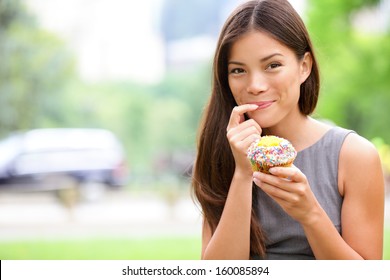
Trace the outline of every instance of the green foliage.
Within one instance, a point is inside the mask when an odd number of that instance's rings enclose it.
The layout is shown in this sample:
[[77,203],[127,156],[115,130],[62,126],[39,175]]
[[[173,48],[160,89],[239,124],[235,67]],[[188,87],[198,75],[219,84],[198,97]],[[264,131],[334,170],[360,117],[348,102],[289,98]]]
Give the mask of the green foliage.
[[390,228],[388,227],[386,227],[384,233],[384,248],[383,259],[386,260],[390,260]]
[[33,18],[30,16],[28,16],[23,6],[20,3],[22,2],[19,0],[1,0],[0,3],[0,31],[3,32],[9,28],[10,26],[16,22],[18,22],[22,23],[26,25],[33,24],[35,23]]
[[365,7],[373,5],[379,2],[375,0],[367,1],[360,0],[350,1],[330,1],[320,0],[310,2],[308,22],[308,26],[318,53],[322,79],[322,89],[317,114],[322,118],[328,118],[340,125],[354,130],[369,139],[379,136],[383,138],[386,142],[390,142],[390,130],[386,129],[390,119],[390,114],[386,106],[390,101],[390,83],[388,78],[390,74],[390,65],[388,61],[390,57],[390,33],[381,34],[375,33],[367,34],[353,28],[351,20],[354,12]]
[[169,73],[164,81],[154,89],[157,96],[164,98],[170,97],[184,104],[186,104],[188,117],[185,124],[189,128],[189,133],[185,134],[189,145],[190,143],[192,147],[195,142],[195,138],[199,122],[206,102],[209,97],[211,88],[211,67],[207,62],[206,64],[195,67],[191,70],[182,72],[173,72]]
[[380,156],[384,171],[386,174],[390,174],[390,145],[386,144],[382,138],[377,137],[377,138],[372,139],[373,144],[375,145],[377,149]]
[[177,153],[191,153],[195,148],[195,142],[199,120],[210,89],[209,72],[204,66],[180,74],[171,72],[159,85],[143,85],[127,82],[88,84],[78,81],[67,88],[67,92],[62,101],[64,110],[59,112],[62,118],[57,122],[63,126],[72,127],[76,126],[93,127],[100,127],[109,129],[116,133],[125,146],[128,156],[129,163],[133,173],[150,173],[150,169],[161,168],[155,165],[164,157],[168,158]]
[[162,157],[170,157],[179,151],[186,153],[194,150],[197,127],[204,102],[208,95],[210,84],[208,77],[209,72],[203,67],[177,73],[171,73],[158,85],[142,85],[129,82],[105,82],[90,84],[76,79],[73,58],[61,40],[38,27],[33,17],[25,10],[20,1],[5,1],[0,1],[0,77],[0,137],[15,130],[43,127],[93,127],[111,129],[124,144],[132,173],[146,173],[156,166]]
[[19,1],[0,1],[0,8],[1,24],[0,29],[0,102],[1,106],[0,115],[0,135],[15,130],[32,128],[41,125],[45,120],[58,118],[58,107],[61,107],[61,95],[67,80],[73,75],[74,68],[72,55],[64,48],[64,44],[52,34],[38,28],[33,18],[24,10]]

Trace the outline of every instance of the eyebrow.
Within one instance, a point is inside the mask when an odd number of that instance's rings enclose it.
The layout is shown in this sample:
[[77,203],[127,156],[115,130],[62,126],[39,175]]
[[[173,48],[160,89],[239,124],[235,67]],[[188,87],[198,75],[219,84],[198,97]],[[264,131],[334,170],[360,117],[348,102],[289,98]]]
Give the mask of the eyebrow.
[[[260,59],[260,62],[263,62],[268,60],[275,56],[284,56],[280,53],[275,53],[271,54],[267,56]],[[236,61],[229,61],[228,64],[244,65],[244,63]]]

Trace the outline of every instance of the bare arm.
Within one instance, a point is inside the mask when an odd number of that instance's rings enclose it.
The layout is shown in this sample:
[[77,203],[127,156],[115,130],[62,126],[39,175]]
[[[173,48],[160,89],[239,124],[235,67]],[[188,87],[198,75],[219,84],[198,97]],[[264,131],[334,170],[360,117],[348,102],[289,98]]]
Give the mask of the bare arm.
[[249,259],[250,245],[250,229],[252,190],[252,177],[244,176],[238,174],[234,176],[229,192],[228,196],[220,221],[213,235],[211,235],[211,231],[206,221],[203,223],[202,248],[202,259]]
[[365,259],[381,259],[383,252],[384,209],[384,181],[380,159],[378,153],[371,143],[355,134],[351,134],[346,140],[341,152],[340,167],[340,177],[343,181],[344,202],[342,209],[342,235],[345,241],[357,252]]
[[[381,165],[377,152],[368,141],[355,134],[351,134],[347,138],[340,153],[339,172],[339,188],[344,196],[341,216],[342,230],[342,235],[340,235],[327,215],[316,199],[311,191],[306,178],[297,168],[275,168],[273,176],[262,174],[256,174],[256,183],[266,192],[278,202],[285,211],[302,225],[314,254],[317,259],[382,259],[384,203],[384,186]],[[291,177],[292,181],[288,182],[280,177]]]
[[227,137],[230,144],[235,161],[236,168],[229,190],[224,208],[218,225],[213,234],[206,220],[203,224],[202,243],[202,259],[249,259],[250,251],[250,227],[252,203],[252,171],[249,161],[246,157],[246,150],[253,141],[255,137],[260,137],[261,129],[255,121],[251,120],[245,121],[243,116],[246,112],[257,109],[257,105],[246,105],[236,107],[232,112],[227,131]]
[[372,144],[355,134],[350,134],[345,141],[340,154],[339,173],[339,187],[344,196],[341,215],[342,231],[342,238],[334,228],[334,227],[323,211],[308,224],[304,226],[308,239],[316,258],[321,259],[382,259],[383,237],[384,209],[384,183],[380,161],[379,157]]

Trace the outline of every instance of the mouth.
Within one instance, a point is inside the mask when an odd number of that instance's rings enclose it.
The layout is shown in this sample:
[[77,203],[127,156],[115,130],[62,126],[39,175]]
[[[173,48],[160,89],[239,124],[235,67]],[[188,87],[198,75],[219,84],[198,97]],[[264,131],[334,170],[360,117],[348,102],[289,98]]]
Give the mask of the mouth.
[[254,104],[258,106],[258,109],[257,110],[265,109],[271,106],[275,101],[273,99],[272,101],[268,101],[256,102],[251,102],[248,104]]

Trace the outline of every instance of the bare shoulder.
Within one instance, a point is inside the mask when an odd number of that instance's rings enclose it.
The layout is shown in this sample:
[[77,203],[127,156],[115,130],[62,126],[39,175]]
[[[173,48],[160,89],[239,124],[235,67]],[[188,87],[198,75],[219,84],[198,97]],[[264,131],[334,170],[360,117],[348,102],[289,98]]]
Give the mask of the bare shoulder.
[[382,168],[380,158],[377,150],[371,142],[355,133],[350,133],[346,138],[340,151],[339,166],[339,182],[340,192],[343,194],[346,190],[345,188],[353,184],[354,188],[360,185],[364,185],[369,181],[373,183],[376,181],[379,185],[383,179]]
[[373,144],[366,139],[354,133],[350,133],[346,138],[341,149],[339,163],[339,189],[344,198],[341,215],[342,225],[343,230],[342,235],[345,241],[357,252],[365,259],[381,259],[382,255],[383,241],[384,199],[384,182],[381,163],[378,152]]
[[362,165],[362,167],[368,167],[367,165],[374,163],[380,163],[379,155],[374,145],[369,141],[363,137],[355,133],[350,133],[346,138],[341,149],[340,156],[340,160],[344,161],[348,164],[353,164]]

